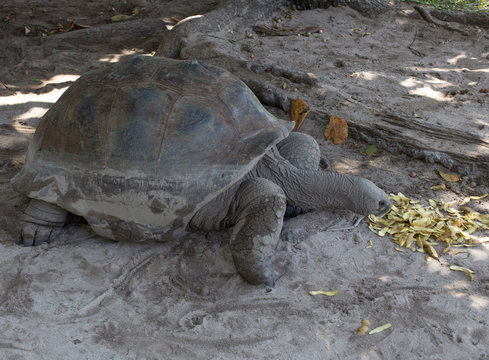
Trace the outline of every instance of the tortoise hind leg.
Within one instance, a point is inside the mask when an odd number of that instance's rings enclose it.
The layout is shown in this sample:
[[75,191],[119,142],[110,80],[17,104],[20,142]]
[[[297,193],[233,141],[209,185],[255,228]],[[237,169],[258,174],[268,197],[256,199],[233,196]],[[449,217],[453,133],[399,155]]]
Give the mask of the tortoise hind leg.
[[21,240],[25,246],[30,246],[39,245],[45,242],[49,242],[55,238],[60,228],[64,225],[68,212],[56,205],[45,202],[40,200],[32,199],[21,218]]
[[[300,169],[309,170],[318,170],[320,161],[320,150],[318,144],[314,138],[304,133],[296,132],[291,132],[288,137],[277,144],[277,148],[281,156],[288,160],[291,164]],[[306,210],[300,207],[288,204],[285,213],[285,218],[295,217],[296,216],[306,212]]]
[[262,178],[253,178],[242,182],[231,205],[233,230],[231,237],[230,246],[235,266],[242,277],[252,284],[265,284],[272,287],[276,279],[272,259],[281,232],[286,204],[286,199],[282,189],[272,182]]

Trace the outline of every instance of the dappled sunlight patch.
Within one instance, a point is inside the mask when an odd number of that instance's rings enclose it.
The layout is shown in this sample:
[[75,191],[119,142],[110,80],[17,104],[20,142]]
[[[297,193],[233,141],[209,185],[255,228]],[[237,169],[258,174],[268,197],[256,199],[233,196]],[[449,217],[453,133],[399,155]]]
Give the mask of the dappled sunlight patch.
[[42,84],[42,86],[45,86],[51,84],[59,84],[76,81],[80,76],[79,75],[69,74],[58,74],[53,76],[49,79],[47,80],[41,80]]
[[414,77],[410,77],[398,83],[405,88],[409,88],[408,93],[412,95],[416,95],[430,98],[437,101],[450,101],[443,92],[433,89],[433,87],[439,88],[443,88],[451,85],[450,83],[435,78],[431,78],[428,80],[419,80]]
[[54,89],[48,92],[42,94],[30,93],[15,92],[15,94],[7,96],[0,97],[0,106],[8,105],[12,105],[23,104],[30,102],[38,102],[55,103],[68,87],[64,87],[59,89]]
[[456,56],[448,60],[447,61],[448,64],[452,65],[456,65],[458,61],[462,59],[466,59],[467,57],[464,51],[463,53]]
[[162,19],[165,22],[167,30],[172,30],[173,27],[178,24],[182,24],[182,23],[203,17],[205,15],[198,14],[196,15],[192,15],[187,17],[183,19],[179,19],[173,16],[169,18],[167,17]]
[[467,294],[463,292],[452,292],[451,295],[452,296],[457,299],[461,299],[467,297]]
[[355,78],[357,78],[367,80],[377,80],[380,76],[380,75],[370,71],[361,71],[359,72],[355,72],[350,75],[350,77]]
[[471,249],[470,253],[473,260],[474,261],[480,261],[487,262],[489,259],[489,251],[486,249]]
[[362,161],[357,160],[353,159],[343,159],[338,161],[333,164],[331,164],[331,170],[339,172],[347,173],[352,174],[360,174],[361,172],[362,167],[364,166],[364,162]]
[[35,127],[30,126],[24,122],[20,122],[14,121],[12,124],[13,128],[19,133],[28,134],[33,134],[35,131]]
[[469,69],[464,67],[456,68],[444,68],[426,67],[408,66],[404,69],[408,70],[422,73],[427,72],[434,72],[447,73],[451,72],[460,73],[489,73],[489,67],[485,68],[475,69]]
[[454,297],[458,298],[463,297],[467,295],[465,292],[458,292],[458,290],[461,290],[466,291],[468,282],[464,280],[457,280],[450,282],[450,283],[443,286],[446,290],[450,290],[454,291],[451,293]]
[[39,118],[43,116],[48,110],[49,109],[41,107],[33,106],[35,107],[31,107],[28,111],[15,117],[14,120],[18,120],[18,121],[31,119],[32,118]]
[[477,310],[481,310],[486,309],[489,304],[489,298],[484,296],[478,295],[469,295],[469,297],[471,301],[471,307]]
[[102,62],[115,63],[120,61],[122,57],[140,54],[141,51],[137,49],[132,49],[130,50],[123,50],[121,53],[117,54],[109,54],[103,57],[99,58],[99,61]]
[[431,99],[438,101],[448,101],[448,99],[446,98],[444,93],[439,91],[433,90],[430,86],[426,85],[422,86],[424,87],[413,89],[414,90],[409,90],[409,94],[413,95],[417,95],[430,98]]

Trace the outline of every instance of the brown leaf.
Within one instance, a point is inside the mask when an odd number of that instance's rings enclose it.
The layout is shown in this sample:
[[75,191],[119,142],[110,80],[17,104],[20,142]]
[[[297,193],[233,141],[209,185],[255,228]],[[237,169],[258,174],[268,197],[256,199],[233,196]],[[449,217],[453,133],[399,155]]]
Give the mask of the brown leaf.
[[484,93],[489,93],[489,88],[481,88],[479,91],[479,92]]
[[441,171],[438,171],[439,174],[442,178],[448,182],[456,182],[462,179],[460,174],[451,174],[445,173]]
[[310,112],[310,108],[308,104],[304,101],[298,97],[296,100],[292,100],[291,103],[291,120],[295,122],[295,126],[293,130],[293,131],[297,131],[299,129],[303,122],[305,118],[309,113]]
[[331,140],[335,144],[341,144],[345,141],[348,136],[348,125],[344,119],[331,115],[329,123],[324,132],[324,136],[325,136],[327,140]]

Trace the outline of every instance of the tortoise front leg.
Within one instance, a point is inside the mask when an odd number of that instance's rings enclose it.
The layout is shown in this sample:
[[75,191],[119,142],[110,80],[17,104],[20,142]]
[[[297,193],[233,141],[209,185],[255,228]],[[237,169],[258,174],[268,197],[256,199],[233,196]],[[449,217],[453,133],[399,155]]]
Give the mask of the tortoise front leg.
[[253,284],[265,284],[273,287],[276,279],[272,262],[272,258],[278,242],[283,223],[283,218],[286,206],[286,198],[281,188],[270,181],[262,178],[253,178],[245,181],[241,184],[231,205],[233,231],[231,236],[230,247],[234,262],[237,270],[244,279]]
[[56,205],[45,202],[40,200],[32,199],[21,218],[21,240],[24,246],[30,246],[39,245],[45,242],[50,242],[57,234],[60,228],[64,225],[68,212]]

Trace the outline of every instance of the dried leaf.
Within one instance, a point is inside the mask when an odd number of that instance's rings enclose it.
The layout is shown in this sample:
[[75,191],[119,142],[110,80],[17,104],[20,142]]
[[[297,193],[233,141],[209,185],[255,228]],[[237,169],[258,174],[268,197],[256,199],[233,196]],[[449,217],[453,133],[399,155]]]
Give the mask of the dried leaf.
[[453,265],[449,267],[451,269],[449,270],[457,271],[461,271],[467,273],[470,278],[470,280],[473,280],[473,271],[467,268],[459,266]]
[[362,325],[361,327],[357,329],[357,334],[364,335],[368,330],[368,326],[369,328],[370,323],[369,321],[365,319],[366,320],[362,320]]
[[472,200],[479,200],[484,198],[489,195],[487,192],[486,194],[485,194],[481,196],[471,196],[464,198],[462,202],[458,205],[461,206],[462,206],[466,204]]
[[336,116],[332,115],[330,119],[329,123],[324,132],[324,136],[325,136],[327,140],[331,140],[335,144],[343,144],[348,136],[348,126],[345,120]]
[[447,190],[446,186],[444,185],[446,184],[442,184],[440,185],[436,185],[429,188],[432,190]]
[[489,88],[481,88],[479,91],[479,92],[484,93],[488,93],[489,95]]
[[293,130],[293,131],[297,131],[299,129],[307,115],[309,114],[310,110],[310,108],[308,104],[304,101],[298,97],[296,100],[292,100],[291,103],[291,108],[290,112],[291,114],[291,120],[295,122],[295,126]]
[[317,291],[309,291],[309,294],[313,296],[322,295],[329,296],[333,296],[337,295],[338,291],[339,290],[329,291],[324,291],[321,290]]
[[132,16],[127,15],[123,14],[119,14],[112,16],[111,19],[113,22],[117,22],[122,21],[129,20]]
[[381,332],[391,327],[392,325],[391,323],[387,323],[387,324],[380,326],[370,331],[369,334],[370,335]]
[[461,179],[461,175],[459,174],[451,174],[445,173],[441,171],[438,171],[439,174],[445,181],[450,182],[456,182],[460,180]]
[[[395,201],[388,212],[380,217],[369,215],[369,228],[379,236],[391,235],[392,241],[400,248],[395,248],[398,252],[401,247],[427,254],[433,258],[438,259],[442,253],[448,252],[451,248],[479,246],[487,239],[475,236],[474,232],[481,230],[489,230],[489,215],[480,213],[467,207],[456,208],[456,201],[449,202],[428,200],[430,206],[423,206],[419,201],[408,198],[401,193],[395,195],[391,194],[389,198]],[[435,248],[440,243],[446,244],[445,250],[438,252]],[[464,200],[481,199],[489,195],[468,197]]]

